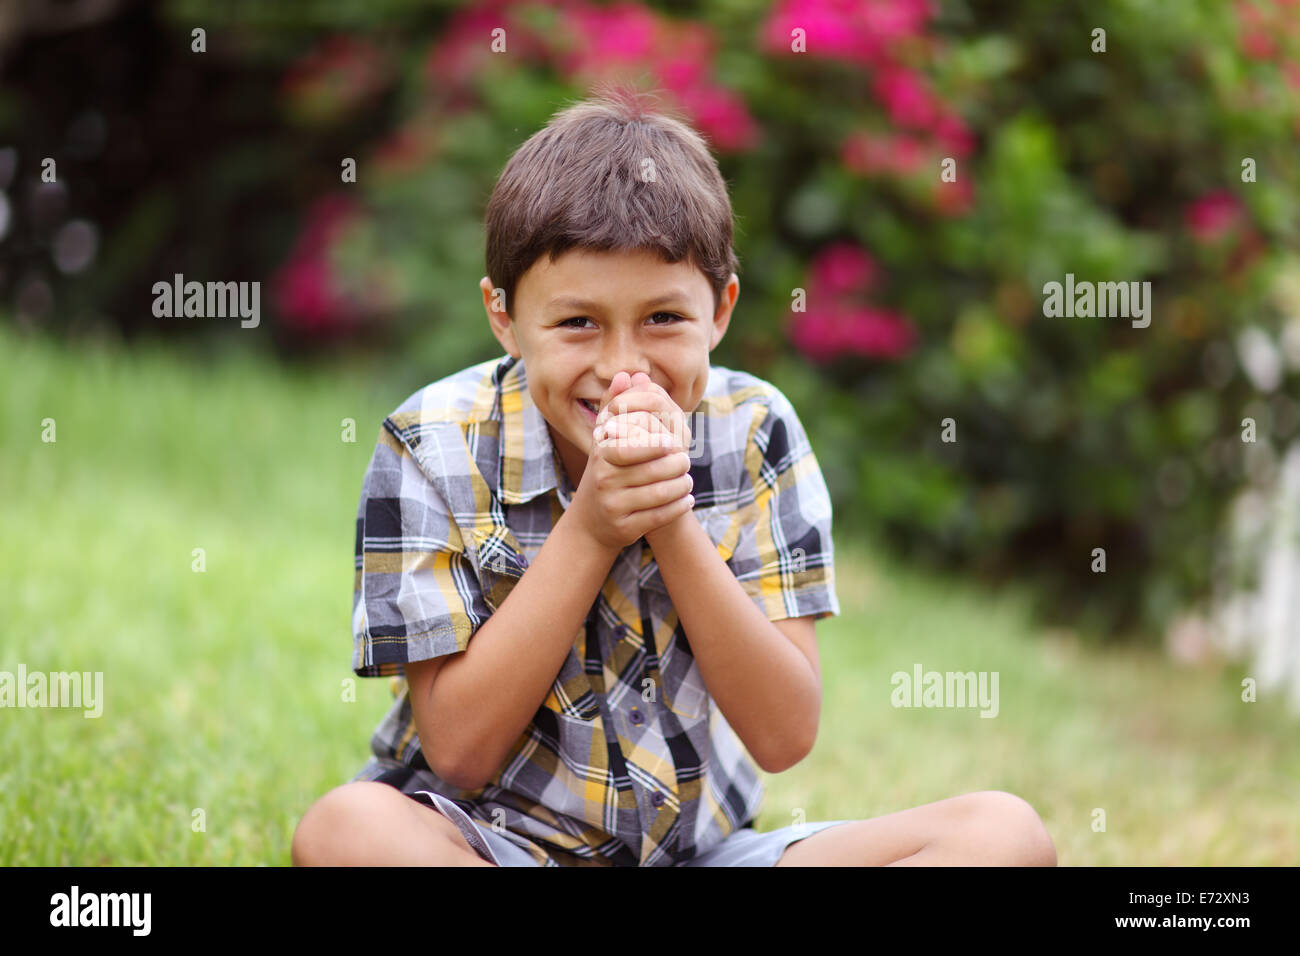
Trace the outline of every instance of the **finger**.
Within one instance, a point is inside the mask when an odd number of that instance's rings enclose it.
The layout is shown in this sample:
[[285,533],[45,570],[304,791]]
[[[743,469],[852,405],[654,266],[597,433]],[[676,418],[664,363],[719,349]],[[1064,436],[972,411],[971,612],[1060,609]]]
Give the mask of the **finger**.
[[601,455],[609,464],[622,467],[638,465],[662,457],[665,451],[662,447],[651,446],[647,447],[619,447],[611,445],[600,449]]
[[683,437],[677,434],[656,419],[643,413],[634,413],[635,417],[631,416],[619,416],[597,427],[600,439],[593,438],[599,443],[621,447],[641,448],[649,445],[669,451],[678,450],[684,451],[689,446],[684,442]]
[[598,406],[598,412],[604,409],[614,397],[628,388],[631,378],[625,371],[619,371],[615,375],[602,396]]
[[628,518],[644,524],[650,531],[669,523],[694,508],[695,500],[693,496],[688,494],[684,497],[665,505],[631,513]]
[[617,437],[624,432],[628,425],[635,425],[652,432],[666,432],[672,435],[676,444],[684,449],[692,447],[693,438],[685,416],[655,409],[625,412],[618,414],[595,426],[605,437]]
[[672,423],[664,413],[654,410],[631,410],[611,417],[604,422],[607,435],[617,434],[620,429],[626,429],[630,427],[638,427],[647,431],[672,432]]
[[682,450],[676,447],[671,436],[646,434],[636,441],[624,440],[616,437],[596,443],[595,448],[604,459],[612,464],[621,466],[639,464]]
[[660,507],[674,502],[690,494],[693,487],[688,474],[677,478],[644,485],[629,487],[620,492],[617,497],[619,511],[634,512]]
[[591,430],[591,440],[600,441],[604,438],[611,438],[627,433],[629,428],[635,426],[649,432],[672,432],[672,421],[664,421],[664,415],[648,410],[638,410],[619,413],[596,423]]
[[657,413],[662,421],[670,421],[675,418],[684,416],[680,409],[667,394],[660,389],[655,390],[642,389],[638,390],[627,390],[611,399],[609,403],[602,407],[596,416],[597,424],[606,421],[613,416],[635,411],[644,411]]
[[677,479],[685,477],[688,481],[688,491],[693,490],[693,478],[690,474],[690,457],[684,452],[673,452],[637,465],[623,467],[626,487],[639,487]]
[[624,447],[642,447],[648,445],[668,447],[676,441],[676,436],[655,419],[632,420],[620,416],[596,427],[602,429],[603,444]]
[[[598,410],[598,421],[602,414],[609,415],[612,405],[614,413],[619,410],[619,404],[630,400],[632,396],[644,393],[661,395],[665,407],[676,407],[668,393],[644,372],[635,372],[629,379],[627,387],[615,389],[612,383]],[[620,371],[619,375],[627,374]]]

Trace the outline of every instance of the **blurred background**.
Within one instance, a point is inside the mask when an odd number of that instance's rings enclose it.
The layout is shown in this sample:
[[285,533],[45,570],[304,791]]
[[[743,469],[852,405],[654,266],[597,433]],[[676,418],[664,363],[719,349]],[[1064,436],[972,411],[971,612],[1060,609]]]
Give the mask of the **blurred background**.
[[[392,688],[352,677],[350,620],[356,499],[382,418],[421,385],[500,353],[482,312],[483,208],[506,159],[558,109],[612,78],[650,89],[708,138],[732,193],[742,296],[713,361],[773,381],[796,406],[832,492],[840,616],[820,623],[825,700],[817,750],[769,784],[761,830],[798,820],[873,816],[976,789],[1008,789],[1035,804],[1067,864],[1272,864],[1300,862],[1300,84],[1300,3],[1295,0],[1038,2],[1030,0],[720,0],[660,3],[166,0],[0,1],[0,589],[0,670],[103,672],[104,711],[0,710],[0,862],[8,864],[286,864],[293,827],[310,802],[357,770]],[[914,668],[1001,674],[999,716],[892,706],[890,675]],[[1045,315],[1044,283],[1150,282],[1150,322]],[[154,285],[184,281],[260,282],[260,321],[157,315]]]

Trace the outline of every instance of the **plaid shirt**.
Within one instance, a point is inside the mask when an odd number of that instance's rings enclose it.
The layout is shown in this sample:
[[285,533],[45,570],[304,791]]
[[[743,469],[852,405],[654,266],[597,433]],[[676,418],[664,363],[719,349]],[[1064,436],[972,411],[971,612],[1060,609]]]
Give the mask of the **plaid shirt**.
[[[426,790],[441,794],[527,850],[543,865],[671,865],[705,852],[756,817],[764,795],[757,767],[707,692],[652,553],[643,538],[621,551],[547,696],[495,775],[482,789],[463,790],[440,779],[422,757],[402,664],[462,651],[529,566],[574,493],[542,416],[528,394],[523,362],[507,356],[475,365],[424,387],[384,420],[364,481],[356,520],[353,669],[358,676],[391,676],[395,702],[373,735],[371,772],[406,766]],[[840,613],[834,586],[830,497],[794,407],[774,386],[751,375],[713,365],[701,404],[689,417],[695,515],[745,590],[770,620]]]

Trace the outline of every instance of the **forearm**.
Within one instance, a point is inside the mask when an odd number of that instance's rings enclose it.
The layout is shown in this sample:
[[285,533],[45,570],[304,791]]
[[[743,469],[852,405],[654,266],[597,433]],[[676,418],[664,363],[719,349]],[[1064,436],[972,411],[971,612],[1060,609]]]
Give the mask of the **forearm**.
[[694,515],[690,514],[646,536],[709,694],[762,769],[777,773],[801,759],[815,738],[820,707],[820,683],[806,657],[758,608],[735,577]]
[[506,757],[548,693],[618,554],[584,535],[565,514],[554,526],[536,557],[495,612],[474,634],[465,652],[449,658],[432,686],[432,714],[454,715],[448,723],[433,730],[439,740],[453,741],[445,748],[457,756],[458,777],[465,782],[486,781]]

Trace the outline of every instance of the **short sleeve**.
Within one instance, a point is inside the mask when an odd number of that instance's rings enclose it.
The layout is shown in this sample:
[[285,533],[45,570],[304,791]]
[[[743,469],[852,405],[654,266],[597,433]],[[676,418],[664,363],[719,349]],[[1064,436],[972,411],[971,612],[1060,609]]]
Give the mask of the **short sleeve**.
[[403,664],[466,650],[470,637],[488,615],[476,574],[465,555],[462,537],[443,493],[435,486],[386,419],[363,482],[356,520],[355,569],[352,622],[354,643],[352,667],[358,676],[375,677],[401,675]]
[[802,424],[789,400],[773,387],[770,403],[755,406],[755,424],[746,447],[740,500],[747,503],[742,512],[750,519],[744,522],[730,563],[741,585],[770,620],[809,616],[820,618],[840,613],[834,578],[831,497]]

